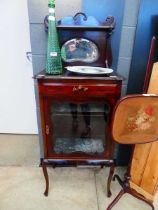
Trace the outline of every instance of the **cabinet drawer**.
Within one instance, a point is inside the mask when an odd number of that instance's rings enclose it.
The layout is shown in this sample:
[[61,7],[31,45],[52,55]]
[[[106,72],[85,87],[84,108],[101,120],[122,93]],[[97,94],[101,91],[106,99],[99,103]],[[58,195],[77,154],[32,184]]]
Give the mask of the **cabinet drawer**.
[[118,87],[119,89],[119,85],[117,84],[68,84],[50,83],[43,83],[39,85],[39,91],[41,94],[48,95],[52,95],[64,96],[68,95],[73,97],[74,96],[83,96],[81,97],[88,96],[99,97],[104,96],[110,94],[116,94],[117,90]]

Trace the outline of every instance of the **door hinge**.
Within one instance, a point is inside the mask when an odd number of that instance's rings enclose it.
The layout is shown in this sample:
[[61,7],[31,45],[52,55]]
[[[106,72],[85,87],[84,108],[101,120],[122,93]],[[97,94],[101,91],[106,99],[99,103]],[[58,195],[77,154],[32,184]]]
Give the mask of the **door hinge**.
[[49,127],[50,126],[46,125],[46,135],[49,135]]

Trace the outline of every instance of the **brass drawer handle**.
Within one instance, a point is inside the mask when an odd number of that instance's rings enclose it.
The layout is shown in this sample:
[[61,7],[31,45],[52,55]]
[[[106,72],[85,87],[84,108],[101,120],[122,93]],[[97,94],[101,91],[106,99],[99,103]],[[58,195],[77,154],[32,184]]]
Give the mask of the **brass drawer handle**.
[[74,92],[78,92],[81,91],[85,92],[89,89],[86,87],[84,87],[80,85],[78,87],[74,86],[72,91]]

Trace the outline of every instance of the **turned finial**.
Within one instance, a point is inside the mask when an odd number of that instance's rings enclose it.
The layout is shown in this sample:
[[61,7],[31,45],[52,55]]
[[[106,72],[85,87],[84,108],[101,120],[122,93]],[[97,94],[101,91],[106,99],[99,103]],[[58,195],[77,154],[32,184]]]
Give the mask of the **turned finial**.
[[48,0],[48,7],[51,8],[55,8],[55,0]]

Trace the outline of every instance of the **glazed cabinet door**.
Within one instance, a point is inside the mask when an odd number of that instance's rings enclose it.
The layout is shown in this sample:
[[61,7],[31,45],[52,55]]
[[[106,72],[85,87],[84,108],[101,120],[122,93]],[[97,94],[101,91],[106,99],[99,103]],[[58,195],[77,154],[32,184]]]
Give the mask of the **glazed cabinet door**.
[[51,158],[68,159],[100,159],[104,158],[109,157],[111,144],[109,141],[109,120],[111,112],[111,107],[107,101],[101,102],[94,101],[88,102],[73,102],[56,100],[52,97],[48,97],[45,101],[44,107],[45,119],[46,127],[45,125],[46,133],[47,156]]

